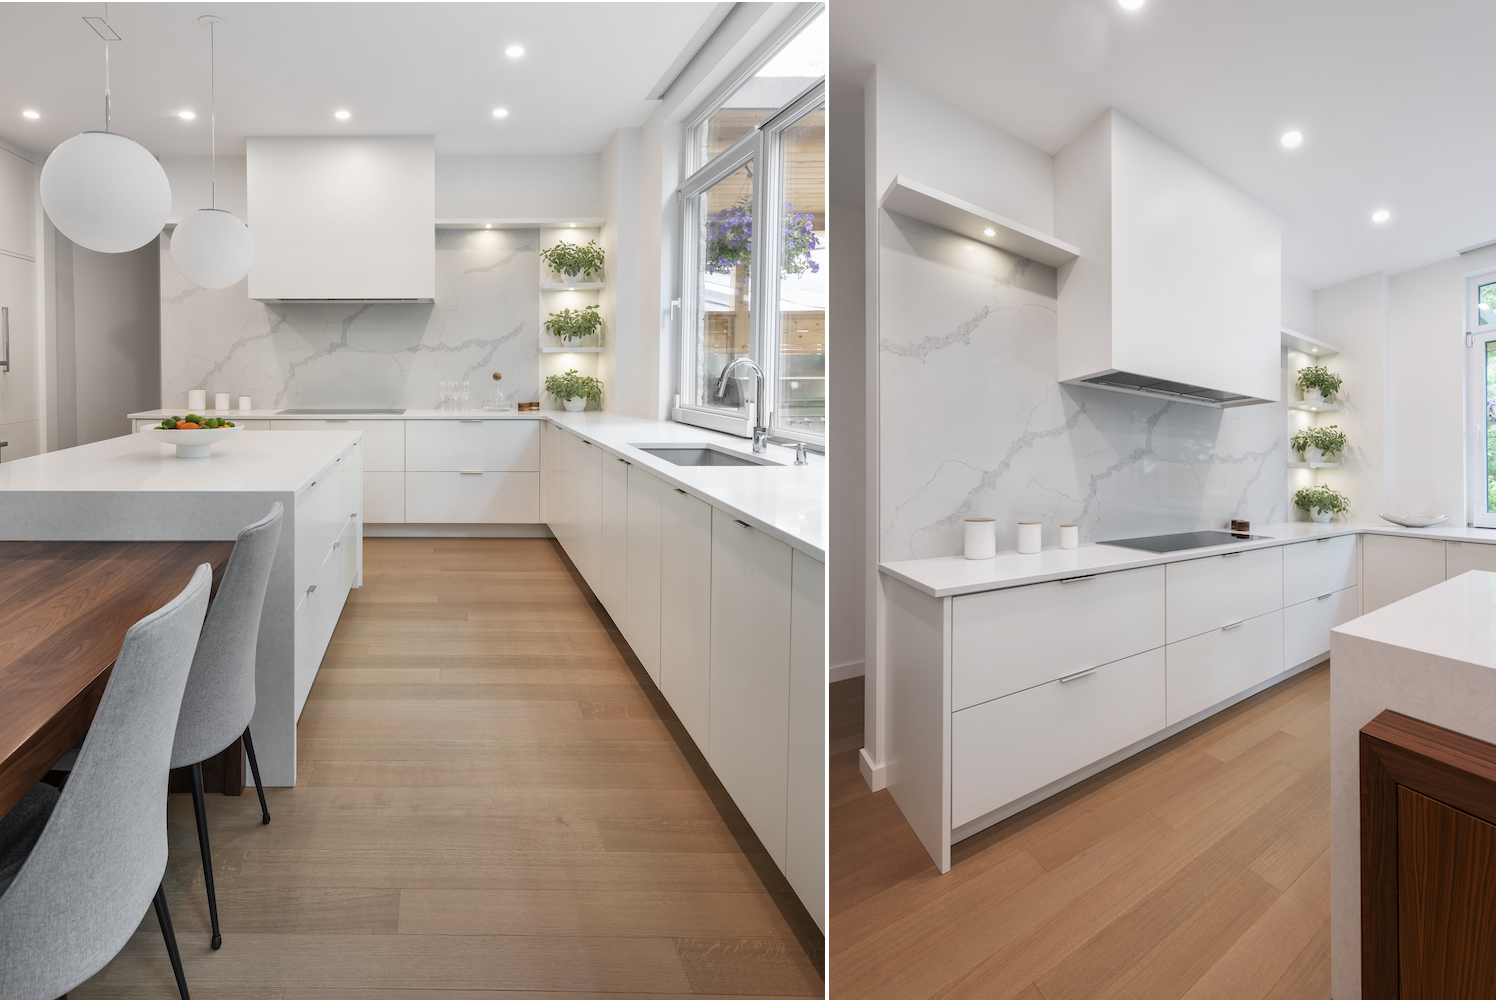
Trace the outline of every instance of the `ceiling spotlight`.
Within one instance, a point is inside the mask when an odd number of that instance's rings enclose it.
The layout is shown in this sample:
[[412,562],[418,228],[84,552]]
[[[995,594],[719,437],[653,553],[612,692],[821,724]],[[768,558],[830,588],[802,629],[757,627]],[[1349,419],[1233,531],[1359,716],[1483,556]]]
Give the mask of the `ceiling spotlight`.
[[492,224],[485,224],[484,228],[487,229],[492,229]]
[[1280,138],[1281,145],[1287,148],[1294,148],[1299,146],[1303,141],[1304,137],[1302,132],[1298,130],[1290,130],[1283,133]]
[[510,58],[519,58],[525,54],[525,48],[520,45],[511,45],[504,50],[506,56]]
[[507,109],[503,108],[495,108],[492,113],[494,118],[503,118],[507,117],[509,113]]
[[992,228],[986,228],[983,230],[983,234],[988,237],[996,237],[996,231]]
[[1318,353],[1318,349],[1319,348],[1311,347],[1310,351],[1312,352],[1310,353]]
[[195,113],[189,110],[186,110],[178,112],[177,117],[183,120],[192,120],[196,118]]
[[576,223],[569,223],[569,227],[574,228],[576,227]]
[[335,118],[342,120],[346,120],[350,118],[350,113],[346,110],[339,110],[334,113]]
[[1119,3],[1122,8],[1129,11],[1135,11],[1141,8],[1144,4],[1145,0],[1119,0]]
[[1371,219],[1376,223],[1386,222],[1390,217],[1389,211],[1385,210],[1378,210],[1372,213]]
[[24,118],[35,120],[40,117],[39,113],[33,110],[26,110],[22,112]]

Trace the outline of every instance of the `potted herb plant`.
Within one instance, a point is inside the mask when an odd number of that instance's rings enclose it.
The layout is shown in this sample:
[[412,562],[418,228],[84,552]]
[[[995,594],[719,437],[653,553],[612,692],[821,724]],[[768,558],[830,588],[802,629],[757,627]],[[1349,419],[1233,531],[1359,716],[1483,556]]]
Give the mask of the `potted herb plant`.
[[1302,392],[1304,401],[1323,404],[1338,391],[1342,383],[1341,377],[1328,371],[1324,366],[1316,365],[1299,370],[1296,383]]
[[551,313],[544,325],[545,329],[560,339],[568,342],[585,338],[601,331],[602,319],[598,305],[594,304],[579,310],[564,308],[558,313]]
[[540,252],[540,257],[549,267],[566,281],[578,281],[601,275],[604,264],[604,251],[593,239],[585,245],[567,242],[561,242]]
[[600,401],[603,387],[602,382],[592,376],[581,376],[576,369],[571,369],[564,374],[547,376],[544,383],[546,391],[560,400],[567,411],[576,412],[584,409],[589,401]]
[[1339,431],[1338,426],[1334,425],[1301,429],[1292,436],[1290,444],[1292,450],[1299,453],[1302,461],[1313,463],[1334,461],[1345,450],[1347,438],[1344,432]]
[[1329,522],[1333,514],[1345,512],[1349,506],[1348,497],[1333,488],[1323,485],[1304,487],[1296,491],[1293,498],[1294,506],[1308,513],[1311,521],[1321,523]]

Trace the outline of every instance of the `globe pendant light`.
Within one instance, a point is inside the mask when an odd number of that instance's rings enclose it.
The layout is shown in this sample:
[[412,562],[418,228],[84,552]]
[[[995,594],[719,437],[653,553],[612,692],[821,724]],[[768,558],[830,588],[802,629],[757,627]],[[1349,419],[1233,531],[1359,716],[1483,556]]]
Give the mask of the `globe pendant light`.
[[46,160],[40,176],[40,195],[45,212],[56,228],[75,244],[97,252],[118,253],[134,250],[156,238],[163,229],[171,208],[170,184],[162,167],[148,151],[129,138],[110,131],[109,42],[121,39],[107,23],[107,3],[104,18],[84,18],[105,42],[105,130],[80,133],[59,145]]
[[211,14],[198,19],[210,28],[210,90],[212,106],[210,133],[213,176],[209,208],[198,210],[183,218],[172,233],[170,242],[172,259],[181,275],[198,287],[212,289],[229,287],[243,280],[253,262],[255,250],[253,240],[245,225],[228,211],[216,209],[216,75],[214,27],[222,19]]

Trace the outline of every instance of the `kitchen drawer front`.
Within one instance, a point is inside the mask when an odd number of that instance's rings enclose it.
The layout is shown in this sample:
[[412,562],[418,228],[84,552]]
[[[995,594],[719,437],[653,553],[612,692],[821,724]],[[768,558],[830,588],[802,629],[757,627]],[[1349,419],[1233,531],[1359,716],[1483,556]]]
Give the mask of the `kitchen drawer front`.
[[405,474],[398,472],[373,472],[366,470],[363,474],[362,519],[365,524],[400,523],[405,522]]
[[1356,587],[1350,587],[1287,607],[1284,611],[1284,668],[1289,669],[1313,659],[1322,659],[1330,654],[1330,630],[1358,616],[1359,595]]
[[539,523],[539,472],[487,472],[474,474],[453,472],[406,472],[405,477],[405,522],[410,523]]
[[1473,570],[1480,570],[1488,572],[1497,572],[1497,545],[1479,542],[1446,541],[1445,546],[1446,570],[1446,579],[1450,579]]
[[952,827],[961,826],[1165,728],[1165,649],[1157,648],[1102,666],[1093,673],[1068,681],[1057,680],[952,714]]
[[404,421],[394,420],[288,420],[267,421],[275,430],[360,431],[363,435],[363,466],[366,471],[398,472],[404,469],[405,442]]
[[1284,668],[1284,617],[1281,609],[1229,627],[1218,629],[1166,646],[1167,679],[1167,723],[1172,725],[1243,691],[1282,672]]
[[1168,564],[1166,568],[1167,609],[1167,641],[1172,643],[1280,609],[1283,605],[1284,578],[1282,548],[1276,546]]
[[405,422],[407,471],[428,471],[539,472],[540,422],[529,420],[477,420],[443,419]]
[[296,497],[294,519],[294,577],[296,586],[300,592],[311,584],[342,530],[345,518],[342,511],[344,494],[339,465],[335,463],[323,469],[315,480]]
[[1356,535],[1341,535],[1283,546],[1283,604],[1287,607],[1355,586],[1357,582]]
[[953,599],[952,673],[952,707],[958,710],[1165,644],[1165,568],[1156,566],[957,597]]
[[1447,577],[1446,542],[1439,539],[1366,533],[1362,540],[1362,577],[1361,586],[1362,612],[1366,614],[1444,581]]

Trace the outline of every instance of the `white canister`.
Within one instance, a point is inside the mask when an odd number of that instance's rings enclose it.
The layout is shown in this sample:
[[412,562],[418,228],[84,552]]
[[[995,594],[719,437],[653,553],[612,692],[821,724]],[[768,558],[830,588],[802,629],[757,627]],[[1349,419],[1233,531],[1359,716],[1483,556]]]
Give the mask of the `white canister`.
[[250,411],[252,408],[251,396],[247,395],[240,395],[238,398],[238,407],[240,411]]
[[1059,526],[1060,536],[1060,548],[1073,550],[1078,548],[1079,544],[1079,526],[1074,524],[1064,524]]
[[990,559],[996,556],[996,521],[992,518],[969,518],[964,521],[964,554],[967,559]]
[[187,393],[187,410],[195,412],[206,408],[206,389],[200,388],[189,389]]
[[231,407],[231,394],[228,392],[215,392],[215,410],[222,411],[228,411]]
[[1017,551],[1022,554],[1035,554],[1041,552],[1041,522],[1035,521],[1018,522],[1017,529]]

